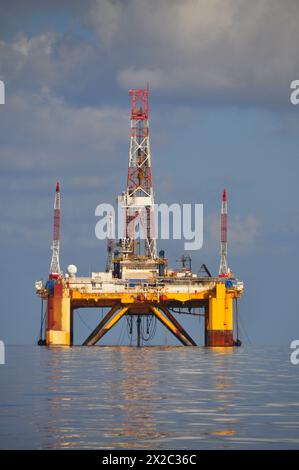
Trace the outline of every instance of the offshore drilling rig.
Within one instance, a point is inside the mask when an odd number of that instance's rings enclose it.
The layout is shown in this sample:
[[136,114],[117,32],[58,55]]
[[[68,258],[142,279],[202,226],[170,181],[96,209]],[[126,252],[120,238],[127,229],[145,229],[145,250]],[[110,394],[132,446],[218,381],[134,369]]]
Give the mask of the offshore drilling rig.
[[[55,191],[52,256],[49,278],[45,285],[40,281],[36,281],[36,293],[42,300],[42,319],[44,301],[46,305],[44,329],[42,320],[39,344],[72,346],[73,342],[73,317],[75,309],[84,308],[106,308],[107,312],[82,345],[93,346],[122,318],[126,317],[132,334],[133,318],[136,318],[137,336],[137,345],[141,346],[144,322],[148,334],[153,320],[159,320],[184,346],[196,346],[196,343],[176,318],[175,313],[190,315],[195,311],[204,318],[204,344],[209,347],[220,346],[239,346],[238,330],[234,333],[234,302],[237,321],[237,300],[243,293],[243,282],[239,281],[228,268],[227,257],[227,195],[225,189],[222,196],[221,217],[221,254],[219,275],[214,278],[204,264],[198,275],[191,272],[191,257],[182,256],[182,270],[170,270],[163,250],[157,252],[154,224],[154,197],[152,183],[151,158],[149,136],[149,90],[129,90],[131,101],[131,129],[130,148],[126,191],[117,199],[125,213],[124,236],[116,244],[112,235],[112,219],[109,215],[107,243],[107,260],[105,272],[93,272],[90,277],[78,277],[76,266],[69,264],[66,275],[61,272],[59,261],[60,237],[60,187],[58,182]],[[142,240],[136,236],[136,228],[142,229],[144,235]]]

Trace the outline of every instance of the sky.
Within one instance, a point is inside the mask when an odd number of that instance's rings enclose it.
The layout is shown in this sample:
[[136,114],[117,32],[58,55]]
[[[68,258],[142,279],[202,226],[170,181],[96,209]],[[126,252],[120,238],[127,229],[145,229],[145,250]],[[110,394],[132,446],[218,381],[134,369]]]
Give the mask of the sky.
[[[0,106],[0,198],[1,285],[0,338],[7,344],[33,344],[38,336],[40,307],[34,286],[37,279],[47,280],[51,255],[52,214],[55,183],[60,180],[62,203],[61,264],[64,271],[69,263],[77,264],[79,276],[105,269],[106,244],[95,237],[95,208],[100,203],[114,203],[116,196],[125,189],[129,146],[129,89],[150,86],[150,132],[154,190],[157,203],[202,203],[204,207],[204,238],[202,250],[191,252],[194,273],[204,261],[213,274],[217,274],[219,265],[219,213],[222,189],[227,187],[229,211],[229,264],[237,277],[245,282],[245,293],[239,304],[242,339],[245,345],[288,345],[299,336],[299,320],[297,290],[299,217],[298,188],[299,108],[290,103],[290,82],[299,78],[299,6],[296,0],[97,0],[27,0],[1,1],[0,28],[0,78],[5,84],[5,104]],[[81,343],[98,321],[99,311],[82,311],[75,317],[75,341]],[[164,249],[173,268],[183,252],[183,241],[158,241],[158,249]],[[186,318],[182,321],[195,340],[202,338],[203,325],[195,318]],[[104,344],[115,343],[125,336],[125,327],[121,324],[105,337]],[[165,344],[177,343],[159,326],[156,341]]]

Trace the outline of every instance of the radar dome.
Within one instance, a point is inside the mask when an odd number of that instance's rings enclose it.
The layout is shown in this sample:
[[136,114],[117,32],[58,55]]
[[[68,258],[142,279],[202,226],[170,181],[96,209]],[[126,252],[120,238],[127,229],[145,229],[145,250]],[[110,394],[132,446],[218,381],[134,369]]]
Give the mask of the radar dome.
[[69,265],[68,265],[67,269],[68,273],[72,276],[75,276],[77,272],[77,267],[75,265],[71,264]]

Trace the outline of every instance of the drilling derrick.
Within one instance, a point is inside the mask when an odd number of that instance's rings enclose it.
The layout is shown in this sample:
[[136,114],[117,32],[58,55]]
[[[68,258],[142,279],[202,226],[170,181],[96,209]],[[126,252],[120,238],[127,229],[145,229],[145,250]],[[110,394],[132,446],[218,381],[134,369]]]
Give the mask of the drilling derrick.
[[52,254],[52,258],[50,268],[50,278],[57,278],[61,273],[59,260],[60,244],[60,186],[58,181],[56,187],[55,198],[54,202],[53,223],[53,231]]
[[227,261],[227,196],[225,188],[222,195],[221,218],[221,234],[220,241],[221,239],[220,259],[220,263],[219,276],[222,277],[226,277],[229,275],[229,271]]
[[108,221],[107,240],[107,256],[106,267],[105,272],[110,272],[112,268],[113,248],[114,248],[113,229],[113,224],[112,215],[110,212]]
[[[131,126],[130,149],[128,166],[127,185],[126,192],[119,199],[120,204],[125,211],[125,230],[122,253],[128,258],[135,257],[141,255],[152,259],[156,259],[156,242],[154,232],[154,198],[152,184],[151,156],[150,151],[148,114],[149,108],[149,89],[143,90],[130,90],[129,92],[131,99]],[[141,241],[137,239],[137,232],[144,241],[144,248],[142,251]]]

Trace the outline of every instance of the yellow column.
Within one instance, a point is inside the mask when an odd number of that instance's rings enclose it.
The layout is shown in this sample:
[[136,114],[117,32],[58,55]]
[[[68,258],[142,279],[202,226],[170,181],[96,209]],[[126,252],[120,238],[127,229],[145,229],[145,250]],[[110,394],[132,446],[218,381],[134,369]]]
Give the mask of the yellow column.
[[234,346],[233,335],[233,298],[232,294],[228,293],[224,283],[217,283],[214,297],[213,295],[209,300],[209,304],[208,317],[206,323],[206,346]]
[[54,291],[53,296],[49,296],[47,308],[47,320],[46,343],[48,345],[59,345],[70,346],[72,342],[72,337],[71,333],[72,327],[70,293],[68,288],[62,283],[60,282],[54,285]]

